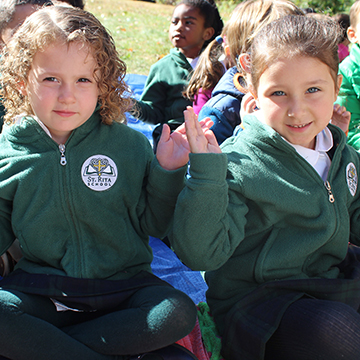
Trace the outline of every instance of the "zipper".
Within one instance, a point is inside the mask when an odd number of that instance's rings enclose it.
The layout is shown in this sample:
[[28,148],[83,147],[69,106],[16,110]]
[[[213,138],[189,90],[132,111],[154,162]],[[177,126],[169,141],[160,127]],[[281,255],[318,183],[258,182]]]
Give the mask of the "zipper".
[[327,190],[329,198],[329,202],[332,203],[334,203],[335,199],[333,194],[331,190],[331,187],[329,181],[326,181],[324,184]]
[[59,144],[59,150],[61,154],[60,163],[63,167],[64,166],[68,163],[67,162],[65,155],[65,145],[63,144]]

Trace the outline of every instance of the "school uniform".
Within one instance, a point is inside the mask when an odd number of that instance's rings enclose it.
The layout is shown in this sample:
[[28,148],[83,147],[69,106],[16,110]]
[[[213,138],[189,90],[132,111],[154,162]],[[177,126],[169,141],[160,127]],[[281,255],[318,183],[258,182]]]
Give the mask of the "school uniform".
[[358,176],[360,168],[359,155],[354,149],[346,145],[345,135],[336,127],[328,125],[333,137],[333,145],[326,153],[332,161],[327,175],[323,180],[315,168],[272,128],[262,123],[253,115],[244,118],[245,130],[224,142],[222,146],[222,154],[190,154],[190,177],[185,188],[180,194],[175,212],[174,227],[170,237],[173,248],[185,264],[196,270],[206,270],[205,278],[209,287],[206,297],[222,340],[222,355],[227,359],[263,359],[266,343],[277,328],[283,314],[292,303],[304,296],[345,302],[357,310],[360,304],[360,287],[357,257],[347,258],[349,241],[358,245],[360,241],[360,204],[358,184]]
[[[85,319],[90,324],[78,332],[84,339],[65,337],[61,346],[75,358],[97,358],[111,347],[113,354],[118,354],[124,341],[134,355],[142,350],[126,327],[135,322],[134,331],[138,333],[150,331],[155,336],[152,347],[175,342],[192,330],[195,320],[196,309],[191,299],[154,275],[151,270],[152,250],[149,244],[149,236],[164,237],[170,228],[176,199],[183,186],[186,167],[175,171],[166,171],[157,162],[150,144],[144,135],[122,124],[105,125],[101,121],[99,108],[87,121],[73,131],[65,144],[58,145],[42,123],[31,116],[20,117],[14,125],[5,125],[0,138],[0,254],[5,253],[16,237],[19,241],[23,255],[12,273],[0,281],[0,310],[3,326],[7,327],[0,340],[1,350],[15,356],[13,344],[17,343],[23,354],[31,354],[38,335],[33,327],[44,330],[43,323],[37,326],[38,317],[56,326],[81,326]],[[168,340],[169,330],[149,328],[139,320],[152,301],[152,295],[156,306],[160,307],[159,296],[166,303],[169,297],[186,303],[185,307],[192,318],[179,335],[176,327]],[[41,334],[48,342],[37,353],[37,358],[71,358],[56,350],[57,337],[56,328],[49,325],[49,329]],[[173,314],[183,310],[175,308],[153,318],[154,323]],[[14,320],[8,306],[18,306],[23,315]],[[109,325],[112,319],[103,315],[111,312],[114,319],[122,319],[115,325]],[[29,304],[39,304],[32,307],[30,323],[28,319]],[[138,313],[134,313],[145,301],[147,305]],[[91,321],[96,319],[99,323],[92,328]]]

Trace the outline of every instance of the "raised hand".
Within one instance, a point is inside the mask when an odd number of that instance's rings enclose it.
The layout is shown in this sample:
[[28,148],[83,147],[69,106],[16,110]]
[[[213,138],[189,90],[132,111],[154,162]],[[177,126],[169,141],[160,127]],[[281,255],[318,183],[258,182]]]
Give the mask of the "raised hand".
[[170,133],[170,129],[168,125],[164,124],[159,142],[157,146],[156,156],[159,163],[164,169],[169,170],[175,170],[187,164],[189,160],[189,156],[190,148],[187,140],[185,128],[185,124],[183,124],[176,129],[173,133]]
[[199,122],[196,115],[190,105],[184,112],[185,123],[187,139],[192,153],[221,153],[221,150],[217,142],[216,138],[214,134],[210,129],[213,123],[209,118],[205,118],[205,119]]
[[343,130],[346,135],[347,135],[348,131],[348,129],[351,117],[351,112],[347,111],[345,107],[338,104],[334,104],[333,117],[332,115],[331,123],[336,126]]

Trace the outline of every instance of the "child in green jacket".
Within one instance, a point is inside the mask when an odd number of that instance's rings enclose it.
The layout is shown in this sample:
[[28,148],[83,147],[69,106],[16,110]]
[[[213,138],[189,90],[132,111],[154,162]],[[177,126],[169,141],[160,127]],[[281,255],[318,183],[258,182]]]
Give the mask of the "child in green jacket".
[[60,6],[50,6],[39,10],[27,18],[12,38],[2,59],[2,93],[6,110],[4,129],[0,137],[0,255],[18,238],[23,254],[14,271],[0,281],[0,355],[12,359],[122,359],[136,358],[167,359],[169,355],[181,358],[190,356],[185,350],[173,344],[191,331],[196,320],[196,307],[189,297],[155,276],[151,272],[152,251],[149,245],[149,236],[164,237],[171,227],[176,198],[183,186],[189,149],[183,126],[170,135],[170,130],[165,124],[156,158],[145,136],[121,123],[132,101],[125,97],[127,87],[124,80],[126,66],[118,56],[112,37],[92,14],[76,8]]
[[347,35],[350,42],[352,43],[350,51],[350,55],[345,58],[339,65],[339,72],[343,77],[343,79],[339,94],[336,103],[346,107],[351,114],[351,118],[349,126],[348,138],[347,142],[357,150],[360,150],[360,85],[359,87],[360,78],[360,0],[358,0],[351,6],[349,14],[350,18],[350,26],[347,30]]
[[174,47],[167,56],[161,59],[151,67],[141,98],[138,102],[133,115],[142,121],[156,125],[161,124],[153,131],[153,141],[155,153],[162,129],[162,124],[168,123],[172,131],[184,122],[183,112],[191,102],[182,95],[188,83],[192,71],[195,67],[200,53],[212,39],[221,33],[223,24],[214,1],[200,0],[182,0],[174,9],[169,30],[169,38]]
[[222,339],[222,356],[227,360],[352,359],[360,359],[360,265],[358,254],[349,243],[360,245],[360,194],[359,185],[360,155],[352,147],[347,145],[344,133],[338,128],[329,124],[341,80],[338,70],[337,46],[340,30],[333,20],[325,18],[321,20],[305,16],[286,16],[267,25],[256,36],[248,54],[244,54],[248,86],[260,110],[244,117],[245,126],[243,131],[226,141],[219,147],[211,130],[203,132],[191,108],[185,112],[186,131],[190,146],[190,177],[178,198],[170,241],[175,251],[185,264],[196,270],[204,270],[208,286],[207,301]]

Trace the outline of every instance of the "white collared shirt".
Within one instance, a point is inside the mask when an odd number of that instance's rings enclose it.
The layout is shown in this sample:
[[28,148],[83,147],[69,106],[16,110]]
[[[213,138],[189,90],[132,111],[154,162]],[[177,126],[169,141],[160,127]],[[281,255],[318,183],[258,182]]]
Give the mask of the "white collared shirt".
[[195,58],[194,59],[188,58],[187,59],[190,64],[194,70],[197,65],[199,58],[199,56]]
[[322,179],[324,181],[326,181],[329,169],[331,164],[331,160],[327,153],[333,146],[333,137],[331,132],[327,127],[319,133],[316,137],[316,141],[315,150],[310,149],[299,145],[295,145],[288,142],[291,146],[293,146],[298,153],[315,169]]

